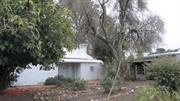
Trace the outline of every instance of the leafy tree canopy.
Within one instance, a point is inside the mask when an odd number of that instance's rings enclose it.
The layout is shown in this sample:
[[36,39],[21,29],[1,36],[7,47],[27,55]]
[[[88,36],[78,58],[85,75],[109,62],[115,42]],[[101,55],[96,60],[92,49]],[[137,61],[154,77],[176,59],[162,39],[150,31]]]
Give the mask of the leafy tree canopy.
[[63,14],[67,14],[67,10],[62,11],[58,6],[56,6],[52,0],[1,0],[0,3],[0,54],[0,65],[3,66],[19,66],[23,67],[27,65],[27,64],[31,62],[34,64],[49,64],[53,62],[63,56],[64,53],[63,48],[64,47],[68,49],[71,49],[73,36],[72,30],[68,16]]
[[72,49],[73,45],[73,41],[74,35],[71,24],[71,20],[69,18],[70,13],[68,9],[64,9],[55,4],[52,0],[0,0],[0,82],[4,82],[14,76],[12,72],[18,72],[18,69],[26,68],[27,64],[31,63],[35,65],[37,64],[48,65],[57,61],[62,57],[64,53],[63,48],[67,48],[68,50]]

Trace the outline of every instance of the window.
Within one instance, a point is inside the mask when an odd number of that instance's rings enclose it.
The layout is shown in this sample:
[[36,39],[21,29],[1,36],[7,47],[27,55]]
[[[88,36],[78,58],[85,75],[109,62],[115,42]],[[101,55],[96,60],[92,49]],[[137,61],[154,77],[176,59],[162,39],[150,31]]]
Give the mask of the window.
[[144,74],[144,67],[142,66],[137,66],[137,74]]
[[92,65],[90,68],[91,73],[92,72],[94,71],[94,67]]

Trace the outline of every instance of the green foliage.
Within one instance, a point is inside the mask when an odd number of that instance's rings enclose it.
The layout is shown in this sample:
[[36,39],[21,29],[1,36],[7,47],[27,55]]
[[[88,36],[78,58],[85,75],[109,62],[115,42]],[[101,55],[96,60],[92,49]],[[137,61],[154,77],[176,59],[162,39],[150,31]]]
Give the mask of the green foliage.
[[78,80],[80,79],[76,80],[73,82],[72,90],[76,91],[81,90],[85,88],[86,81],[84,80]]
[[146,72],[147,70],[147,78],[149,78],[155,80],[158,85],[167,87],[168,88],[170,89],[168,90],[178,90],[178,88],[180,85],[180,62],[172,58],[162,58],[164,59],[160,59],[152,62],[153,63],[147,64]]
[[11,67],[0,67],[0,72],[1,72],[0,76],[1,74],[0,78],[2,78],[5,80],[3,81],[4,80],[0,79],[0,92],[11,85],[11,83],[12,85],[15,80],[16,82],[16,78],[19,76],[14,72],[11,72],[11,70],[15,69]]
[[[105,93],[109,93],[110,90],[113,84],[114,79],[116,72],[115,66],[112,65],[114,64],[108,63],[110,64],[106,64],[106,68],[107,74],[105,78],[101,81],[101,85],[103,88],[105,92]],[[120,75],[119,75],[116,80],[115,82],[115,86],[112,92],[115,92],[113,91],[117,90],[121,80],[120,77]]]
[[44,84],[45,85],[56,85],[65,89],[73,90],[76,91],[81,90],[85,88],[86,82],[85,80],[75,79],[65,78],[61,76],[54,76],[56,77],[51,77],[47,79],[46,80]]
[[58,6],[51,0],[0,0],[0,57],[0,85],[5,85],[9,86],[11,83],[2,84],[10,80],[8,76],[12,73],[16,72],[17,68],[21,67],[21,70],[26,68],[27,64],[31,63],[34,65],[41,64],[46,66],[57,61],[64,56],[64,52],[63,48],[67,48],[68,50],[72,49],[73,43],[74,34],[72,30],[71,22],[68,16],[68,10],[64,10]]
[[178,92],[172,91],[174,92],[169,92],[169,90],[163,87],[157,87],[157,88],[150,86],[145,86],[141,88],[136,91],[135,94],[136,101],[180,101],[180,93]]
[[112,53],[106,44],[104,44],[101,40],[95,39],[91,42],[93,46],[93,52],[94,50],[93,54],[97,57],[96,58],[101,60],[105,62],[112,61],[113,60],[113,56]]
[[105,93],[109,93],[113,83],[113,79],[109,77],[106,77],[101,83],[102,86],[105,92]]
[[44,84],[45,85],[56,85],[57,81],[58,80],[53,77],[48,77],[50,78],[47,78]]
[[[44,83],[44,85],[56,85],[64,88],[71,87],[72,83],[73,85],[74,80],[69,78],[65,78],[61,76],[56,76],[54,77],[50,77],[47,79],[46,80]],[[70,86],[69,87],[69,85],[70,85]]]

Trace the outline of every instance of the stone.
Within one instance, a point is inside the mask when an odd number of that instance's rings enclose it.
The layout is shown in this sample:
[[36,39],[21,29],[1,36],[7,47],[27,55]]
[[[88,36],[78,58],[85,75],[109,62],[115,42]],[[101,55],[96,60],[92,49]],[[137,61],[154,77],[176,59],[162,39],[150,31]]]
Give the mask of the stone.
[[44,97],[40,97],[40,100],[44,101]]

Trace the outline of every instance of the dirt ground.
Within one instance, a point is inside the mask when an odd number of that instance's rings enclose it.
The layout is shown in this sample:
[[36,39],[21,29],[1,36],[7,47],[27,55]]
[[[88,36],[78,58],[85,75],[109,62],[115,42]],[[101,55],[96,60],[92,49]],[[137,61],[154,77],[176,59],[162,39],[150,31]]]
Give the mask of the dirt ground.
[[9,88],[1,93],[0,96],[0,101],[34,101],[33,98],[34,94],[40,92],[45,92],[53,88],[55,86],[43,86],[37,85],[39,86],[25,86],[17,87]]
[[[98,86],[100,85],[95,83],[96,84],[91,83],[93,84],[88,84],[88,85],[85,90],[79,91],[71,91],[63,89],[58,87],[50,86],[28,86],[11,88],[7,89],[4,93],[0,95],[0,101],[107,101],[106,96],[107,98],[107,94],[104,94],[103,91],[102,87]],[[129,82],[124,82],[121,86],[121,90],[112,95],[111,100],[109,101],[135,101],[134,96],[134,90],[135,90],[140,87],[140,86],[149,84],[151,82],[149,81],[133,81]]]

